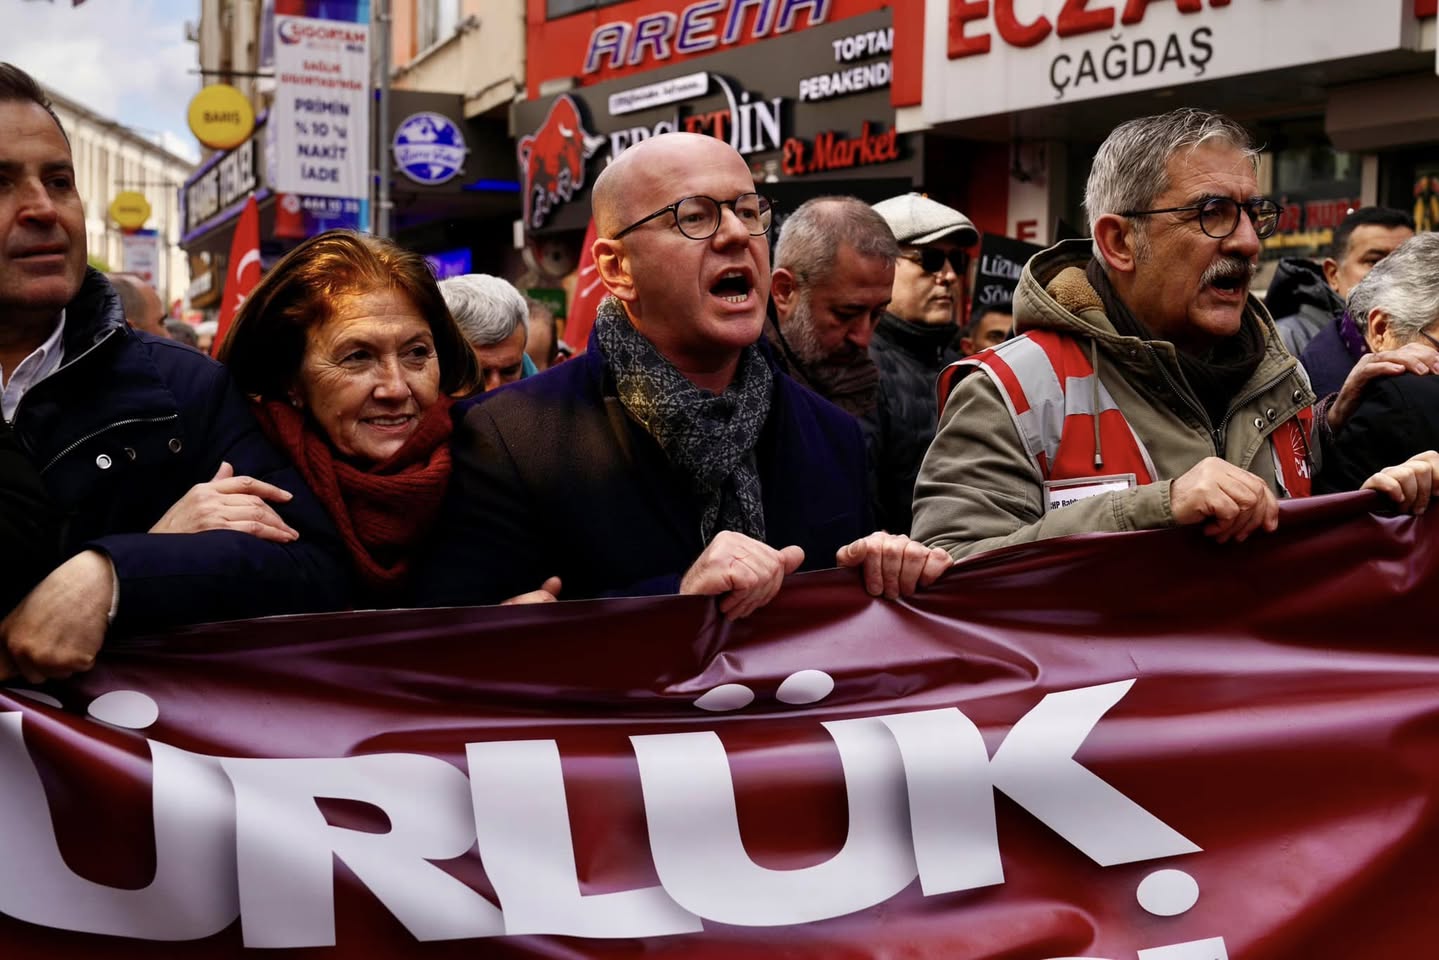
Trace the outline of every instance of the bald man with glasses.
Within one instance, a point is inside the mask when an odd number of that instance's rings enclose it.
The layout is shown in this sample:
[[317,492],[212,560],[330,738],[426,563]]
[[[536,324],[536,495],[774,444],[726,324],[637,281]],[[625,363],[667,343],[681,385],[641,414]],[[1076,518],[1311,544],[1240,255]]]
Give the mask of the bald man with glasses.
[[[1314,470],[1311,405],[1315,399],[1304,371],[1285,348],[1270,317],[1250,291],[1263,239],[1275,231],[1281,209],[1257,191],[1257,151],[1243,127],[1216,113],[1186,109],[1122,123],[1099,147],[1088,181],[1084,200],[1093,239],[1063,242],[1029,260],[1014,297],[1017,338],[962,361],[939,381],[943,407],[938,434],[924,461],[914,495],[915,536],[960,558],[1007,545],[1070,534],[1196,525],[1221,543],[1277,528],[1279,498],[1308,495]],[[1407,509],[1428,503],[1436,458],[1432,455],[1378,473],[1370,482]]]
[[596,180],[592,197],[597,236],[591,252],[606,290],[585,355],[484,398],[465,413],[457,433],[451,499],[438,528],[445,533],[419,578],[422,602],[437,605],[492,603],[558,577],[561,598],[678,593],[716,596],[722,613],[733,619],[748,615],[774,597],[789,572],[840,565],[861,567],[870,593],[897,598],[933,581],[950,563],[947,553],[874,530],[867,492],[865,448],[857,421],[780,372],[761,339],[770,285],[768,233],[773,213],[741,156],[723,141],[678,132],[648,139],[617,157]]

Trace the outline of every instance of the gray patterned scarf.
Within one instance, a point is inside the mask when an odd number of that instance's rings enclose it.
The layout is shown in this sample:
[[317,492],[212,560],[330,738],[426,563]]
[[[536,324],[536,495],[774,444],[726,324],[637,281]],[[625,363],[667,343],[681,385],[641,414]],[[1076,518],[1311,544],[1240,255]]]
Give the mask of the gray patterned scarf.
[[719,530],[732,530],[763,541],[765,528],[760,484],[754,450],[768,415],[774,375],[755,345],[744,348],[734,382],[719,396],[695,386],[634,329],[619,302],[607,297],[597,311],[594,333],[616,381],[620,401],[630,415],[655,439],[672,465],[684,473],[703,504],[701,534],[707,544]]

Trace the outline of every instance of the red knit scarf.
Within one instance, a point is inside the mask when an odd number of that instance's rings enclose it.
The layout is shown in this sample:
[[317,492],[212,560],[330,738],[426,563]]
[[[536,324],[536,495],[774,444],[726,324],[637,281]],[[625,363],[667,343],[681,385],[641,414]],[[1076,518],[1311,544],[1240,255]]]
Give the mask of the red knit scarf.
[[268,436],[289,454],[307,483],[334,520],[365,585],[387,591],[399,585],[407,575],[413,549],[431,527],[443,501],[451,469],[451,456],[448,441],[453,428],[450,414],[451,398],[442,395],[423,415],[417,430],[391,459],[364,470],[337,458],[330,444],[316,432],[303,412],[279,400],[255,404],[255,413]]

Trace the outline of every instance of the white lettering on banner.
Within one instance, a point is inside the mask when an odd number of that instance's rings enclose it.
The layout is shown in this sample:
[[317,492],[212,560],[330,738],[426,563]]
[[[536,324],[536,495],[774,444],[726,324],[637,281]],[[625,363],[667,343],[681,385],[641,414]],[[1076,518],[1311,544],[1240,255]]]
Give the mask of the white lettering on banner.
[[843,848],[831,859],[807,868],[774,870],[754,864],[740,837],[734,787],[726,753],[715,733],[675,733],[632,737],[639,766],[653,860],[665,890],[683,907],[711,921],[744,926],[782,926],[842,916],[888,900],[914,881],[917,869],[906,806],[902,763],[882,722],[872,718],[823,723],[837,747],[844,767],[850,830]]
[[[153,940],[200,940],[240,919],[246,947],[294,948],[335,945],[335,860],[339,860],[420,941],[526,934],[635,938],[699,932],[703,919],[743,926],[782,926],[842,915],[884,903],[919,878],[926,897],[1003,883],[993,792],[1004,794],[1102,867],[1198,852],[1200,848],[1076,761],[1073,755],[1135,682],[1128,680],[1049,694],[1015,723],[991,758],[977,726],[956,707],[824,722],[842,763],[850,832],[842,849],[823,864],[778,871],[754,864],[739,833],[735,791],[724,746],[712,731],[632,736],[658,886],[585,896],[580,889],[558,748],[554,740],[467,743],[468,777],[449,762],[423,755],[385,754],[338,758],[211,758],[151,741],[157,866],[154,882],[142,890],[120,890],[80,878],[64,865],[44,788],[24,743],[22,712],[0,713],[0,807],[8,817],[0,838],[0,912],[43,926]],[[382,810],[391,828],[383,835],[332,825],[315,802],[320,798],[358,801]],[[476,844],[498,906],[437,865],[469,854]],[[1185,960],[1179,952],[1153,954],[1155,960]]]
[[278,81],[271,124],[275,158],[275,188],[281,192],[326,197],[355,198],[368,196],[370,172],[368,158],[370,96],[369,25],[279,15],[275,19],[275,68]]
[[467,743],[467,759],[472,781],[474,820],[485,872],[502,904],[506,934],[550,934],[594,938],[625,938],[701,932],[701,919],[678,906],[662,885],[585,897],[579,890],[560,754],[554,740]]
[[99,884],[78,876],[68,867],[60,851],[44,788],[24,743],[21,713],[0,713],[0,806],[7,824],[0,832],[0,913],[35,924],[65,930],[160,941],[192,940],[212,936],[229,926],[240,913],[235,860],[235,814],[232,795],[218,759],[198,755],[150,740],[156,855],[155,879],[143,889],[131,890]]
[[[493,936],[504,932],[499,909],[430,862],[454,859],[466,853],[475,843],[475,830],[469,807],[469,782],[459,770],[442,760],[419,755],[388,754],[330,759],[223,759],[222,764],[234,787],[240,906],[246,947],[334,946],[334,861],[337,857],[419,941]],[[377,835],[329,825],[315,798],[347,799],[371,804],[382,809],[390,821],[390,831]]]

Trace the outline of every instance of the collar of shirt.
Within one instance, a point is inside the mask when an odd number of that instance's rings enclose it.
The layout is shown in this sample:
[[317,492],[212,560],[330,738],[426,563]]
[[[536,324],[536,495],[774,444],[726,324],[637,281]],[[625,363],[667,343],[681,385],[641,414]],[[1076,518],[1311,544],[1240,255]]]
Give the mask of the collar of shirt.
[[65,322],[65,314],[63,310],[51,335],[34,351],[20,362],[7,378],[0,368],[0,412],[6,421],[12,421],[17,407],[24,394],[37,383],[56,371],[63,361],[63,334]]

